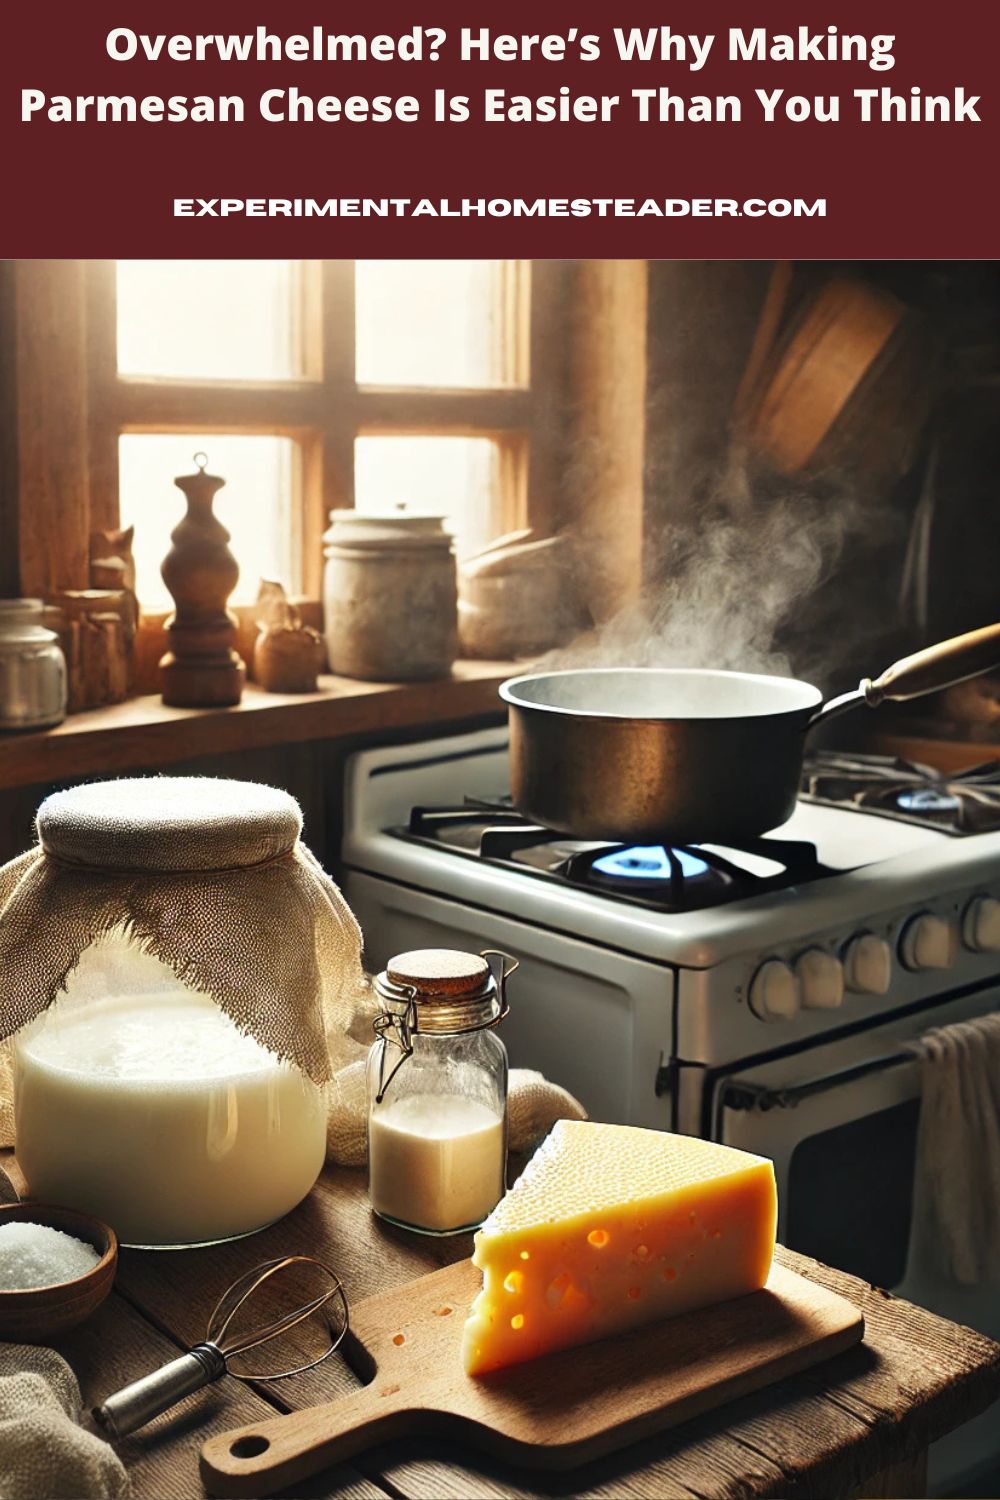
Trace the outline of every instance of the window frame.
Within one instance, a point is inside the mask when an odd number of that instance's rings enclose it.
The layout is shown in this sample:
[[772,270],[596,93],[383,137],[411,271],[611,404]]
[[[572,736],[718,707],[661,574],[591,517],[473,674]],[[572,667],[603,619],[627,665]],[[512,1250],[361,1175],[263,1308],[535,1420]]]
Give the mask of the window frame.
[[149,377],[118,373],[116,353],[116,282],[114,261],[81,261],[84,303],[84,364],[89,487],[87,532],[118,527],[118,437],[124,433],[267,434],[292,438],[301,456],[299,533],[304,598],[320,598],[323,561],[322,537],[331,511],[354,504],[354,441],[359,435],[477,436],[493,439],[500,448],[503,532],[531,526],[544,533],[559,525],[557,493],[560,399],[567,373],[559,328],[566,320],[567,262],[507,261],[513,281],[504,306],[523,321],[511,333],[526,368],[514,371],[523,384],[497,389],[359,385],[355,380],[355,261],[299,261],[297,277],[304,374],[300,379],[273,381]]

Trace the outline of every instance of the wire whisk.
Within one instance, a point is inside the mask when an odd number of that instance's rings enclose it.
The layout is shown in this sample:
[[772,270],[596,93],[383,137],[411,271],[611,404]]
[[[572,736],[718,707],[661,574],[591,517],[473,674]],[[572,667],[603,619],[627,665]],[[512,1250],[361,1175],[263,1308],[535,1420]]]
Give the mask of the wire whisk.
[[[258,1264],[235,1281],[221,1296],[208,1319],[206,1338],[180,1357],[108,1397],[93,1410],[94,1419],[114,1437],[124,1437],[190,1395],[227,1373],[242,1381],[273,1381],[302,1374],[322,1363],[340,1347],[349,1330],[349,1304],[339,1276],[322,1261],[307,1255],[288,1255]],[[336,1324],[324,1319],[327,1336],[322,1352],[290,1368],[278,1370],[250,1370],[233,1368],[233,1361],[295,1329],[335,1301],[340,1305]],[[267,1284],[298,1267],[307,1267],[325,1279],[315,1292],[266,1324],[233,1331],[240,1313]]]

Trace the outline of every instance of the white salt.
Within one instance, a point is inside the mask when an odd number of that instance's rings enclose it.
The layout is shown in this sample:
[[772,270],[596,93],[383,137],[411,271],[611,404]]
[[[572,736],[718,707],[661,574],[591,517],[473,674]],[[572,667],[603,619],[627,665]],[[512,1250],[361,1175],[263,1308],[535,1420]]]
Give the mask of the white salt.
[[47,1226],[24,1220],[13,1220],[0,1225],[0,1290],[22,1290],[61,1284],[78,1278],[97,1266],[100,1257],[92,1245],[66,1233]]

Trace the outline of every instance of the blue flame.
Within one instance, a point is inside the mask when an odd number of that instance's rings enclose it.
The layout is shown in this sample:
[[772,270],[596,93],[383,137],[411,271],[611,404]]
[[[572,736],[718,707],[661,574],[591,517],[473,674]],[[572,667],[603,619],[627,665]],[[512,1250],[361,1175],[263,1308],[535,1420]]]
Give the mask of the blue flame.
[[[665,848],[661,846],[637,846],[615,851],[594,861],[591,869],[601,874],[626,879],[669,880],[672,874],[671,863]],[[706,873],[710,867],[706,862],[687,850],[676,849],[671,852],[684,877],[689,878]]]
[[956,796],[946,791],[931,787],[900,792],[896,799],[897,805],[901,810],[916,812],[951,812],[960,808],[960,801]]

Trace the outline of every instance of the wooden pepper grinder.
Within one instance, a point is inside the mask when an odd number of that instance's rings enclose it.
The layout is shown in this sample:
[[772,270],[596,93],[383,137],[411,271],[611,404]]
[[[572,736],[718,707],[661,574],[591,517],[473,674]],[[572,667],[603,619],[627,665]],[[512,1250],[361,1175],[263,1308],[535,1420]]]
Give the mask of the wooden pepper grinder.
[[172,547],[161,565],[161,575],[175,603],[175,613],[167,622],[169,649],[160,662],[163,701],[169,705],[192,707],[224,707],[239,704],[246,676],[245,665],[234,649],[238,621],[226,604],[239,578],[239,567],[227,544],[231,535],[212,512],[213,499],[226,480],[206,473],[207,455],[194,454],[198,473],[177,477],[174,482],[186,495],[188,511],[171,534]]

